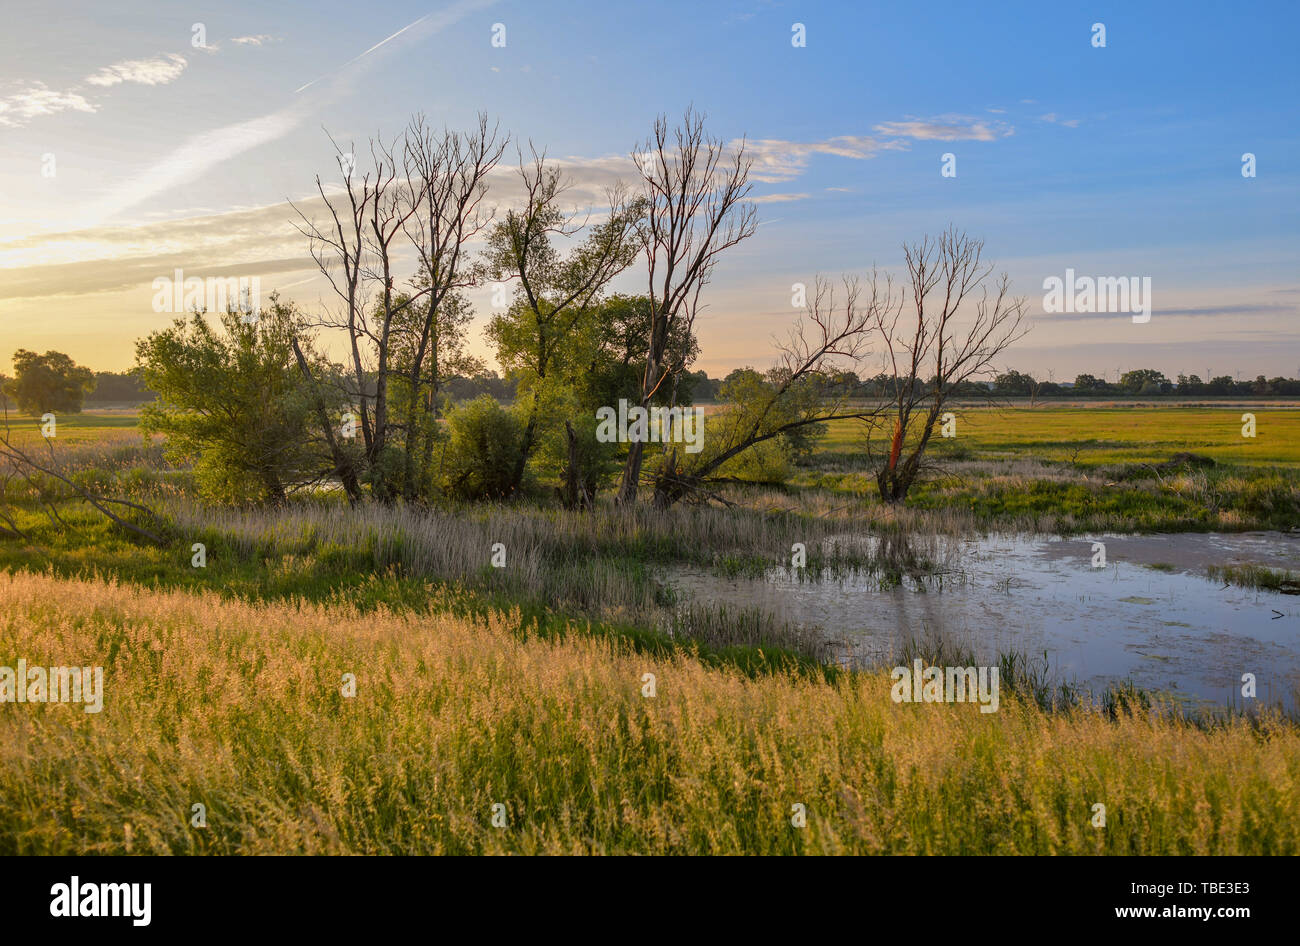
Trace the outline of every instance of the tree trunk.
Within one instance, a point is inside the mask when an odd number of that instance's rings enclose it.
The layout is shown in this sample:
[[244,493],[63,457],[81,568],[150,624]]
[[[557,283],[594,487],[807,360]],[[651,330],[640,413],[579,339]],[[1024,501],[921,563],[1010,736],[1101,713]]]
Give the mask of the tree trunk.
[[621,506],[634,504],[636,502],[643,458],[643,444],[637,440],[629,445],[629,451],[616,500],[616,504]]
[[357,476],[350,459],[343,453],[337,442],[322,399],[319,394],[315,382],[296,338],[291,343],[300,371],[310,387],[315,398],[317,415],[335,466],[335,471],[340,478],[350,504],[354,505],[360,500],[361,492]]
[[566,420],[565,424],[568,443],[567,464],[563,488],[559,490],[562,504],[566,509],[592,510],[594,497],[588,489],[585,474],[578,457],[577,439],[570,422]]
[[532,410],[525,428],[515,469],[512,471],[509,489],[509,495],[513,495],[520,489],[529,456],[532,451],[536,434],[538,401],[538,395],[534,393]]

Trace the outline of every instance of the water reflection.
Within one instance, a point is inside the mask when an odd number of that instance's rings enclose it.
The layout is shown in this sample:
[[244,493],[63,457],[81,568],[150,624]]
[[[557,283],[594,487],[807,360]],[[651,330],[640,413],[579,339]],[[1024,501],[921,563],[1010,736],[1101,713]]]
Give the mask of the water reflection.
[[[736,607],[760,607],[791,623],[818,630],[844,661],[860,664],[889,662],[917,642],[940,641],[991,662],[1001,653],[1044,654],[1059,676],[1100,693],[1109,684],[1125,680],[1199,704],[1221,704],[1240,691],[1242,674],[1255,673],[1261,698],[1271,697],[1295,708],[1300,681],[1300,598],[1212,582],[1204,576],[1209,565],[1254,564],[1300,572],[1300,536],[1280,533],[1208,534],[1057,537],[996,535],[973,539],[938,536],[835,536],[822,551],[866,556],[894,567],[801,569],[778,566],[759,578],[726,578],[696,567],[673,568],[665,577],[684,596]],[[1105,543],[1106,566],[1094,568],[1096,542]]]

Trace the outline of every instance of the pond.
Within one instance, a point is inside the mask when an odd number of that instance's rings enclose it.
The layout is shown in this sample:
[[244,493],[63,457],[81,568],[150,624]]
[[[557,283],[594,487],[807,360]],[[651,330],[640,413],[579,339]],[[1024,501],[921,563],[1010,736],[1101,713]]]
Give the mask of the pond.
[[[867,570],[770,568],[762,578],[728,578],[698,567],[672,568],[665,579],[683,597],[736,608],[760,608],[789,623],[816,630],[841,661],[858,665],[893,664],[906,642],[940,640],[961,645],[982,661],[995,662],[1000,653],[1018,652],[1042,662],[1044,652],[1053,677],[1098,693],[1123,680],[1201,708],[1232,702],[1240,707],[1242,674],[1254,673],[1260,698],[1296,709],[1300,684],[1300,596],[1226,585],[1206,577],[1208,567],[1249,564],[1300,572],[1300,534],[1255,532],[1235,534],[1111,535],[1072,537],[991,535],[978,538],[928,537],[917,541],[933,575],[894,584]],[[879,545],[871,536],[840,536],[830,541]],[[1094,542],[1105,545],[1105,565],[1095,568]]]

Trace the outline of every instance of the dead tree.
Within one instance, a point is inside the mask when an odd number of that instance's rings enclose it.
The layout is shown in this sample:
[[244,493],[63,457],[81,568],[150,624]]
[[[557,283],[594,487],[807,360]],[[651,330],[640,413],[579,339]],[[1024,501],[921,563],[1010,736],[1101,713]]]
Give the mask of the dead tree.
[[727,428],[723,444],[710,443],[704,460],[691,467],[679,467],[676,446],[669,449],[663,466],[654,478],[654,504],[662,509],[692,494],[705,495],[715,474],[729,461],[757,445],[808,426],[843,419],[865,420],[874,417],[879,408],[855,406],[849,399],[854,391],[846,384],[837,388],[831,379],[839,365],[856,363],[865,357],[882,318],[886,316],[893,297],[891,280],[873,273],[865,296],[857,278],[845,277],[843,303],[837,306],[835,289],[819,276],[804,313],[778,348],[780,355],[777,365],[768,375],[774,380],[760,401],[735,408],[739,412]]
[[[311,255],[339,301],[340,309],[320,322],[324,326],[346,330],[348,338],[352,384],[345,392],[349,402],[357,405],[366,456],[371,454],[374,441],[373,427],[365,395],[366,369],[360,343],[367,333],[364,327],[367,294],[362,281],[366,218],[374,192],[369,172],[356,177],[355,152],[344,152],[331,137],[343,183],[343,194],[330,197],[319,175],[315,178],[317,190],[331,221],[322,227],[310,219],[291,200],[290,205],[301,219],[298,229],[308,240]],[[357,474],[351,459],[333,437],[331,422],[322,409],[321,422],[326,428],[323,433],[331,447],[336,468],[351,471],[344,477],[345,489],[350,482],[349,499],[354,503],[361,498]],[[320,400],[315,381],[305,369],[305,362],[299,362],[306,380]]]
[[[743,142],[731,150],[705,132],[704,115],[688,107],[681,124],[671,130],[664,115],[656,120],[651,137],[631,153],[641,179],[644,217],[637,231],[647,260],[651,314],[639,403],[645,409],[673,373],[667,363],[670,337],[693,326],[701,290],[708,282],[721,253],[754,234],[757,224],[756,206],[748,201],[750,161]],[[628,505],[636,500],[644,455],[643,443],[631,443],[616,502]]]
[[[490,225],[495,213],[482,205],[487,193],[487,177],[499,162],[509,138],[498,140],[498,128],[489,126],[486,114],[480,114],[476,129],[464,134],[444,130],[436,135],[418,114],[407,129],[404,150],[407,198],[416,208],[405,229],[419,261],[418,289],[426,294],[409,342],[410,363],[403,368],[408,383],[403,485],[406,499],[414,499],[431,462],[439,391],[443,376],[446,346],[456,340],[446,337],[457,330],[444,311],[453,292],[476,284],[476,275],[466,263],[464,247]],[[424,424],[416,424],[416,416],[422,409]]]
[[[983,243],[951,227],[938,237],[903,246],[910,280],[899,305],[880,310],[876,316],[887,365],[885,409],[867,424],[867,455],[877,468],[876,479],[881,500],[891,504],[902,503],[927,462],[926,452],[935,426],[959,385],[990,373],[993,360],[1027,332],[1025,298],[1011,298],[1009,277],[1005,274],[988,283],[995,266],[982,260]],[[883,440],[888,449],[877,448]]]

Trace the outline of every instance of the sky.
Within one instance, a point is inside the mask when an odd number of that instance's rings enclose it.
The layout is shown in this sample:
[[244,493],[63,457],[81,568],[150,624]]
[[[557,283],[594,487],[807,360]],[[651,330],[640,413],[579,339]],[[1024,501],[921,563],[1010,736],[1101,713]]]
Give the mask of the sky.
[[[484,111],[518,142],[542,147],[566,169],[573,205],[599,212],[604,186],[634,173],[629,156],[661,112],[677,118],[689,104],[706,113],[709,132],[725,142],[747,142],[760,223],[756,236],[724,255],[702,300],[699,367],[719,376],[738,366],[766,367],[793,320],[792,284],[872,269],[903,273],[901,245],[953,225],[977,237],[1033,313],[1032,331],[1004,356],[1005,366],[1059,380],[1152,366],[1169,374],[1300,376],[1300,60],[1294,54],[1300,4],[1159,2],[952,3],[464,0],[280,3],[77,2],[5,0],[0,56],[0,372],[14,349],[61,350],[96,370],[126,370],[137,340],[175,317],[154,311],[152,280],[173,275],[254,277],[313,312],[331,303],[288,201],[318,217],[314,177],[337,175],[329,136],[362,152],[371,137],[392,138],[419,111],[435,125],[464,130]],[[1044,281],[1078,276],[1151,278],[1151,319],[1137,323],[1126,313],[1045,312]],[[516,197],[513,143],[488,199],[503,209]],[[491,359],[479,331],[491,312],[485,288],[476,293],[472,349]],[[614,284],[621,292],[645,291],[645,268],[637,264]],[[1245,154],[1254,155],[1254,177],[1242,175]]]

